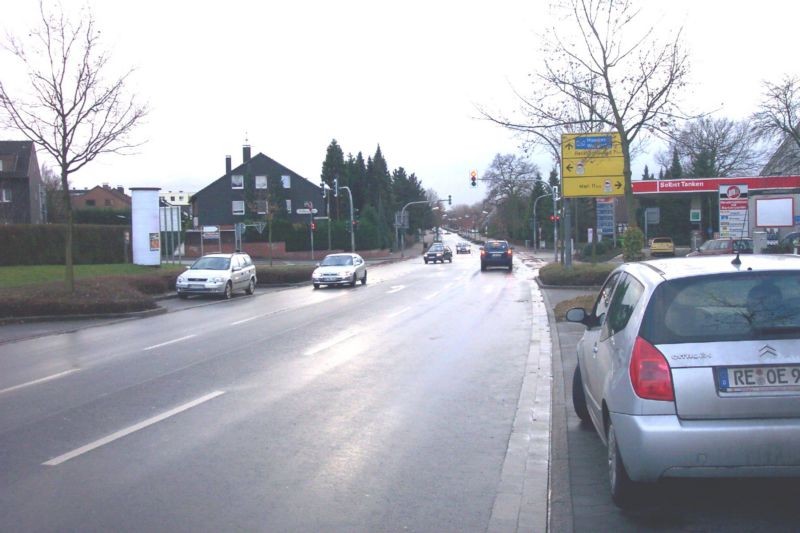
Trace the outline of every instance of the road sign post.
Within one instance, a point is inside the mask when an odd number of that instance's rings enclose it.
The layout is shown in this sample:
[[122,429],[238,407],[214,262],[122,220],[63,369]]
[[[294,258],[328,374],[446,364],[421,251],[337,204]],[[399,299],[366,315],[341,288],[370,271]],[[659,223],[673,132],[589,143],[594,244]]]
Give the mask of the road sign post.
[[562,134],[562,179],[564,198],[581,197],[607,197],[624,195],[624,161],[619,133],[587,133],[583,134]]

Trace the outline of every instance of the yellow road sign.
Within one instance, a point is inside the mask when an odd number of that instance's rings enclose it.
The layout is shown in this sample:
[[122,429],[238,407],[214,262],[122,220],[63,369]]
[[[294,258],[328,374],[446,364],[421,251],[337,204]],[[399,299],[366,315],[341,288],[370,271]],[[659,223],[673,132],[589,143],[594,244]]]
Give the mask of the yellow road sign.
[[623,176],[624,157],[586,157],[584,158],[563,158],[563,165],[562,174],[564,178],[585,177],[594,177]]
[[581,134],[563,134],[561,138],[562,142],[562,159],[582,158],[613,157],[622,157],[621,143],[619,133],[585,133]]
[[603,196],[603,197],[624,195],[624,181],[622,177],[582,177],[580,178],[569,178],[562,180],[563,195],[566,197],[590,197]]

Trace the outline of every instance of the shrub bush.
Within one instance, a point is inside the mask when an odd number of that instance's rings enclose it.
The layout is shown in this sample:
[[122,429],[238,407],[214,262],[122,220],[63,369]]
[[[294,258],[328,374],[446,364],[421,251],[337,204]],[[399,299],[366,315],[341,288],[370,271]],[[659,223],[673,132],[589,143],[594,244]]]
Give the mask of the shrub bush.
[[626,262],[636,261],[640,261],[644,259],[643,246],[644,248],[644,236],[641,230],[635,226],[629,226],[624,235],[623,257]]
[[542,282],[547,285],[564,286],[574,285],[579,286],[598,286],[603,284],[608,275],[617,265],[609,263],[583,264],[575,264],[569,269],[565,268],[561,263],[551,263],[539,269],[539,277]]
[[[65,254],[66,224],[47,224],[21,225],[0,225],[0,248],[3,252],[0,256],[0,266],[44,264],[65,264]],[[98,264],[121,263],[125,260],[124,239],[124,232],[130,229],[126,226],[75,225],[73,237],[73,264]]]
[[144,294],[132,287],[126,281],[110,278],[96,278],[91,280],[81,280],[75,283],[75,294],[68,293],[63,283],[54,283],[22,288],[10,288],[0,290],[0,318],[10,318],[40,316],[82,315],[93,314],[134,312],[157,308],[152,297]]

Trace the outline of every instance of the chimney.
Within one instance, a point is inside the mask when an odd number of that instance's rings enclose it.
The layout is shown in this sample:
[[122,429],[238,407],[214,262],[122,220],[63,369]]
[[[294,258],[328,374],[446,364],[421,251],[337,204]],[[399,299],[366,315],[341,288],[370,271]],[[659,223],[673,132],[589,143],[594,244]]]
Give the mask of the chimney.
[[114,188],[116,189],[116,191],[122,194],[124,194],[124,187],[122,186],[118,186]]
[[230,155],[226,155],[225,160],[226,175],[230,175],[232,168],[231,157]]
[[245,163],[249,161],[251,157],[251,148],[249,144],[245,144],[243,147],[243,162]]

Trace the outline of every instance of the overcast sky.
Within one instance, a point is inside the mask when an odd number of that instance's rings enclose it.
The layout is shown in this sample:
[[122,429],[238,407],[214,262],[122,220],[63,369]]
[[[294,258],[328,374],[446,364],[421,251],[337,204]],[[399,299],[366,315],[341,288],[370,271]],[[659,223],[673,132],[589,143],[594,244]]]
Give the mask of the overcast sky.
[[[137,68],[130,87],[152,110],[134,137],[147,142],[132,156],[103,155],[72,176],[73,187],[90,187],[104,182],[126,186],[159,186],[166,190],[196,191],[224,174],[224,157],[229,154],[240,165],[245,137],[255,153],[262,152],[313,182],[318,182],[326,147],[334,137],[346,153],[372,155],[379,143],[391,169],[403,166],[444,197],[451,193],[454,203],[473,203],[484,198],[483,187],[469,188],[469,170],[485,171],[496,153],[518,152],[519,139],[496,125],[477,119],[476,105],[509,113],[518,107],[511,86],[525,94],[527,74],[539,69],[542,31],[553,23],[546,0],[444,1],[347,1],[336,2],[140,0],[136,2],[62,0],[66,12],[75,14],[82,5],[90,5],[116,69]],[[698,112],[716,110],[717,115],[738,119],[750,115],[759,100],[764,79],[776,81],[785,74],[794,74],[798,4],[793,1],[732,2],[671,0],[668,13],[661,13],[663,27],[682,27],[691,62],[691,85],[683,93],[683,104]],[[39,6],[32,0],[1,0],[0,30],[22,36],[36,21]],[[650,151],[633,163],[634,178],[641,175],[644,163],[651,163],[659,145],[651,144]],[[533,158],[545,175],[553,163],[544,153]],[[3,139],[21,138],[17,132],[4,131]],[[656,9],[656,2],[642,2],[646,10]]]

